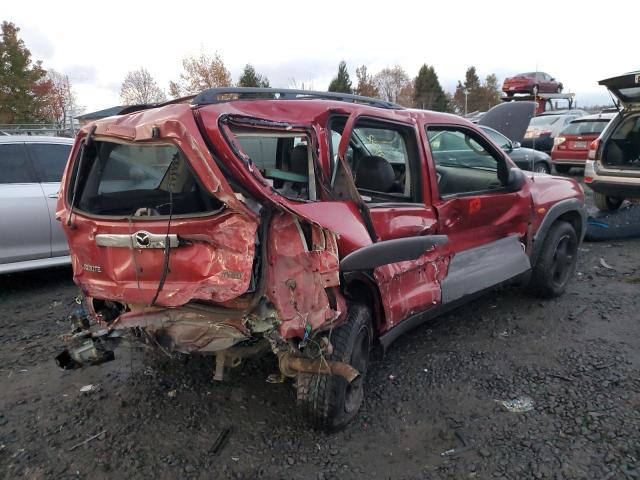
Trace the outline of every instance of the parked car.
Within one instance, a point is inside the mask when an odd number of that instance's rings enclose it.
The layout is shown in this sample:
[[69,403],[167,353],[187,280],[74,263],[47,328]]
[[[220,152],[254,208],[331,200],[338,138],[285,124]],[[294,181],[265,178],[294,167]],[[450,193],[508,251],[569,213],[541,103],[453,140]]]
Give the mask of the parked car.
[[[312,426],[332,431],[353,419],[362,403],[370,353],[376,345],[386,349],[399,335],[501,283],[519,280],[543,298],[562,295],[574,272],[579,245],[585,232],[584,195],[574,179],[539,176],[533,182],[473,124],[455,115],[411,110],[381,100],[344,94],[298,90],[221,88],[203,91],[188,103],[171,104],[96,121],[79,132],[62,184],[57,210],[70,243],[75,282],[82,288],[88,319],[101,328],[87,330],[84,321],[76,325],[78,343],[57,357],[64,368],[114,358],[106,347],[131,330],[166,351],[212,354],[216,357],[214,378],[220,380],[246,357],[272,351],[282,375],[294,379],[300,408]],[[157,184],[123,184],[116,188],[102,189],[111,179],[110,163],[138,178],[138,168],[157,170]],[[523,133],[530,118],[517,122],[509,115],[522,106],[515,102],[501,110]],[[460,138],[465,147],[452,153],[441,140],[452,134]]]
[[568,126],[554,140],[554,144],[551,154],[552,161],[556,171],[559,173],[568,173],[571,167],[584,167],[587,158],[588,148],[592,141],[596,139],[615,115],[612,113],[599,113],[599,114],[583,116],[570,122]]
[[544,152],[521,146],[520,142],[511,140],[499,132],[487,126],[481,125],[478,127],[489,136],[494,143],[507,153],[510,158],[514,161],[517,166],[523,170],[532,171],[540,173],[551,173],[551,157]]
[[55,218],[57,197],[63,170],[67,162],[73,143],[72,139],[38,136],[1,136],[0,141],[0,233],[0,273],[5,273],[68,264],[70,260],[66,238],[59,222]]
[[594,200],[597,207],[604,211],[617,209],[625,199],[640,197],[640,70],[600,81],[599,84],[605,86],[618,100],[621,108],[596,140],[590,143],[584,174],[585,184],[594,191]]
[[528,72],[519,74],[505,79],[503,83],[502,91],[511,96],[517,93],[531,94],[535,96],[539,93],[561,93],[563,89],[563,84],[546,73],[542,72]]
[[577,118],[584,116],[583,111],[575,110],[577,111],[570,110],[571,113],[549,114],[542,114],[533,118],[530,123],[525,133],[522,145],[528,148],[531,148],[545,152],[551,152],[554,142],[554,140],[569,123]]

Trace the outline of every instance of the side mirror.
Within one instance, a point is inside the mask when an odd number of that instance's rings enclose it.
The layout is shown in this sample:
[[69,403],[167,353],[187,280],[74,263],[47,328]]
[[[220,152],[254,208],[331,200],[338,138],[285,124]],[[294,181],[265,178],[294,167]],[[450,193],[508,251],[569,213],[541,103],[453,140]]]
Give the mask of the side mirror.
[[512,141],[511,144],[511,149],[513,150],[521,147],[521,146],[520,142],[516,141]]
[[518,168],[513,168],[509,170],[506,188],[510,192],[515,192],[521,190],[526,181],[526,178],[523,172]]

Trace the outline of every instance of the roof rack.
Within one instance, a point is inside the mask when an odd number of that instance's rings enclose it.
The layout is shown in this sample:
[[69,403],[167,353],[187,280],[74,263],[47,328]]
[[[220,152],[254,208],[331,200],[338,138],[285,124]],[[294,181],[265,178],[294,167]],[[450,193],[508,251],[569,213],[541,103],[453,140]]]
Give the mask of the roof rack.
[[362,104],[385,109],[402,109],[405,108],[395,103],[369,97],[335,92],[325,92],[306,90],[291,89],[269,88],[239,87],[225,87],[223,88],[213,88],[205,90],[198,94],[192,101],[192,105],[204,105],[220,103],[236,100],[260,100],[269,99],[276,100],[319,99],[333,100],[358,104]]

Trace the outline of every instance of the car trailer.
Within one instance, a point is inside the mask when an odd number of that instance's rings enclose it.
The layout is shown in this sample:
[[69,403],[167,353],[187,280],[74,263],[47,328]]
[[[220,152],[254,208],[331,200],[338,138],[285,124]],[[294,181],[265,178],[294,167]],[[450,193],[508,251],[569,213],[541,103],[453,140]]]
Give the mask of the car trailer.
[[505,102],[516,101],[533,101],[537,103],[536,114],[539,114],[545,111],[554,110],[552,100],[566,100],[568,103],[568,109],[574,109],[575,93],[538,93],[537,95],[527,94],[523,95],[503,96],[500,99]]

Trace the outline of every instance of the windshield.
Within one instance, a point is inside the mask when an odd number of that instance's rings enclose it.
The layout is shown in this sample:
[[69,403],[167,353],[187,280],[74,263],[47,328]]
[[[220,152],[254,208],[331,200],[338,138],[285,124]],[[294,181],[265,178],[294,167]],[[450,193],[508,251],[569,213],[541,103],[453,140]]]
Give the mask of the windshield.
[[537,116],[539,117],[534,117],[531,121],[529,125],[531,127],[550,126],[554,124],[559,120],[560,116]]
[[76,204],[79,209],[89,213],[101,215],[138,216],[176,215],[216,210],[221,208],[221,204],[202,189],[190,169],[181,151],[174,144],[153,144],[143,145],[123,144],[97,140],[87,151],[82,163],[82,172],[77,173],[80,157],[76,159],[72,178],[78,177],[79,186]]
[[600,121],[579,121],[570,123],[564,130],[562,133],[566,135],[599,135],[604,129],[608,123],[608,120],[604,120]]

